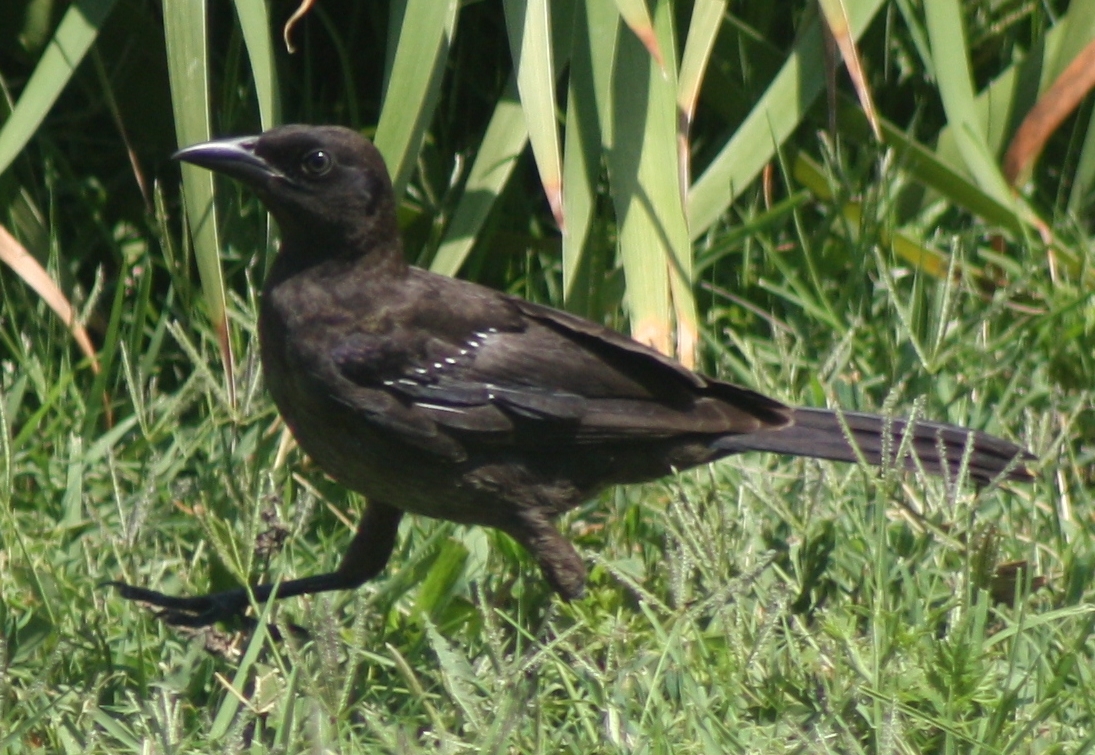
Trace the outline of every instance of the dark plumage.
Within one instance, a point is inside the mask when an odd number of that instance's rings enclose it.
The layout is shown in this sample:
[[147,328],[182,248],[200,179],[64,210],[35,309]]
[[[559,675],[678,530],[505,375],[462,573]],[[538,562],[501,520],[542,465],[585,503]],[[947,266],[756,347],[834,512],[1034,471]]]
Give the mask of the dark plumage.
[[[235,177],[255,190],[281,227],[282,245],[264,287],[259,322],[264,378],[279,410],[301,447],[333,478],[368,497],[368,509],[337,572],[283,582],[277,597],[355,587],[376,575],[388,561],[402,512],[500,528],[532,552],[552,586],[566,599],[580,595],[587,572],[581,559],[551,521],[609,485],[650,480],[731,454],[756,450],[882,465],[885,449],[902,447],[903,436],[927,472],[956,474],[967,451],[969,476],[982,484],[999,476],[1026,480],[1029,454],[1010,442],[951,425],[886,419],[868,414],[791,407],[747,389],[697,374],[645,346],[590,321],[474,284],[411,268],[404,262],[389,175],[376,148],[355,132],[336,127],[285,126],[254,137],[201,144],[181,150],[175,157]],[[199,626],[237,614],[249,604],[245,589],[192,598],[177,598],[121,584],[122,595],[162,607],[168,621]],[[253,588],[260,602],[270,595],[269,585]],[[913,468],[918,461],[907,455],[899,462]]]

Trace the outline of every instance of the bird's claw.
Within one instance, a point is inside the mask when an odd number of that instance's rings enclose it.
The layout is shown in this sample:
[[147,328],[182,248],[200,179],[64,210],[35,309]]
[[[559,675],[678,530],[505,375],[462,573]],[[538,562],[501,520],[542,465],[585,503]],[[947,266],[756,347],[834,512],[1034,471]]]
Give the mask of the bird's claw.
[[[173,596],[118,581],[107,581],[99,586],[115,588],[124,599],[137,601],[160,609],[155,612],[156,618],[171,626],[194,628],[210,626],[216,623],[230,620],[242,625],[247,631],[254,631],[258,624],[258,620],[245,614],[249,601],[245,590],[236,590],[191,597]],[[299,625],[290,623],[285,626],[293,636],[305,639],[310,636],[308,631]],[[273,624],[269,624],[266,629],[275,641],[282,640],[282,635]]]
[[117,581],[108,581],[101,586],[116,588],[123,599],[138,601],[160,609],[156,614],[157,618],[172,626],[203,627],[242,616],[248,605],[246,592],[241,590],[190,597],[171,596],[159,592]]

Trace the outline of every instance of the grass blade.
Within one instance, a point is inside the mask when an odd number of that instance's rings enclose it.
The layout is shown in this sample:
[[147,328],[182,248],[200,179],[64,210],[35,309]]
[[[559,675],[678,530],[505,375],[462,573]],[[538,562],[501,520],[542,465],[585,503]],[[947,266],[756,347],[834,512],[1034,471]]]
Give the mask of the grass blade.
[[[677,110],[675,69],[666,76],[635,37],[623,33],[620,37],[613,93],[615,113],[628,116],[615,118],[609,162],[613,196],[619,228],[619,252],[625,272],[632,336],[666,354],[674,351],[670,312],[676,313],[676,352],[684,364],[694,364],[696,340],[696,316],[691,290],[691,250],[678,180],[679,173],[676,144]],[[667,1],[656,7],[655,16],[659,37],[665,49],[672,50],[673,28]]]
[[114,0],[82,0],[68,8],[54,36],[27,83],[22,94],[8,118],[0,129],[0,174],[4,173],[36,132],[49,110],[71,78],[77,66],[97,37],[101,27],[114,5]]
[[640,41],[657,63],[659,68],[665,70],[665,59],[660,46],[657,33],[652,22],[645,0],[615,0],[615,4],[622,19]]
[[686,194],[691,181],[689,135],[702,81],[727,5],[726,0],[698,0],[693,9],[678,76],[677,97],[679,118],[678,129],[678,158],[680,165],[680,183],[682,194]]
[[525,115],[518,100],[516,80],[512,78],[495,108],[450,224],[430,266],[431,271],[454,276],[463,264],[474,245],[478,234],[507,181],[528,139]]
[[506,0],[505,5],[507,28],[521,102],[527,122],[528,136],[544,190],[557,225],[564,230],[560,147],[554,95],[555,81],[552,59],[551,22],[547,0]]
[[563,197],[568,226],[562,240],[564,302],[569,310],[596,317],[601,314],[594,307],[602,277],[593,267],[593,261],[587,253],[587,242],[594,215],[597,183],[601,173],[606,136],[612,132],[611,87],[619,37],[619,14],[607,3],[584,3],[576,10],[571,43],[571,58],[567,100],[563,171],[567,190]]
[[987,126],[976,106],[961,7],[957,0],[941,0],[925,4],[928,33],[943,106],[960,150],[961,157],[979,187],[1004,206],[1014,206],[1009,188],[992,154],[987,137]]
[[[759,101],[736,132],[690,189],[687,204],[690,234],[694,240],[711,227],[730,204],[755,178],[775,154],[776,149],[797,127],[824,85],[825,53],[820,21],[816,18],[804,28],[787,61]],[[857,39],[883,4],[880,0],[859,2],[849,8],[849,28],[853,37]]]
[[1006,181],[1013,186],[1027,181],[1033,165],[1042,151],[1049,137],[1056,131],[1067,116],[1071,114],[1095,85],[1095,42],[1088,44],[1041,96],[1033,109],[1027,114],[1012,140],[1004,159],[1004,172]]
[[77,320],[76,313],[67,298],[41,265],[4,227],[0,225],[0,260],[6,264],[45,301],[70,330],[80,349],[88,358],[92,369],[95,373],[99,373],[99,364],[94,347],[84,326]]
[[259,108],[260,122],[263,130],[270,129],[280,121],[280,97],[270,29],[270,19],[266,4],[263,0],[235,0],[235,6],[248,54]]
[[[208,89],[208,63],[205,7],[202,3],[170,2],[164,5],[164,29],[176,133],[179,145],[188,145],[208,140],[211,135],[211,120]],[[189,164],[182,164],[184,200],[197,263],[210,319],[217,336],[225,369],[229,404],[235,406],[233,357],[226,313],[226,295],[219,255],[220,245],[214,202],[214,180],[211,171]]]
[[881,139],[881,133],[877,114],[854,39],[851,34],[847,6],[844,0],[819,0],[819,5],[825,18],[829,30],[840,51],[862,107],[876,139]]
[[415,166],[417,156],[436,107],[442,76],[451,48],[459,5],[457,0],[439,3],[434,0],[407,0],[401,19],[393,13],[392,24],[393,31],[389,36],[389,43],[394,49],[383,105],[374,141],[388,165],[397,199],[401,198]]

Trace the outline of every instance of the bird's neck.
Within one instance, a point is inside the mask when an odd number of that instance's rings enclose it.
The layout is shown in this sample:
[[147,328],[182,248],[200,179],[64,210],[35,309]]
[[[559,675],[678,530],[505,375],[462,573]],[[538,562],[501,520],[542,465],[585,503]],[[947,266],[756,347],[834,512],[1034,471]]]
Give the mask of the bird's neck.
[[350,275],[374,278],[400,277],[406,274],[408,267],[397,235],[381,241],[374,234],[366,233],[360,239],[342,235],[328,239],[316,233],[302,235],[283,231],[282,242],[267,281],[274,284],[305,273],[310,277],[337,280]]

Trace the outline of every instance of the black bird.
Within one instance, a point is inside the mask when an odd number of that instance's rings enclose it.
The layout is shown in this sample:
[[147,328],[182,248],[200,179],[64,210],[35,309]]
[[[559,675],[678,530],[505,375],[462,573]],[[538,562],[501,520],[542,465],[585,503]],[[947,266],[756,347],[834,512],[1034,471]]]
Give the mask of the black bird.
[[[500,528],[534,555],[551,586],[567,600],[581,594],[586,576],[584,562],[551,521],[610,485],[651,480],[735,453],[757,450],[851,462],[893,463],[955,477],[964,463],[975,482],[1031,477],[1023,462],[1033,457],[1014,443],[949,424],[892,420],[869,414],[789,407],[754,391],[694,373],[661,354],[596,323],[484,287],[410,267],[404,260],[390,181],[380,154],[368,140],[345,128],[292,125],[249,137],[198,144],[181,150],[174,157],[228,175],[253,188],[276,219],[283,241],[262,293],[259,329],[264,378],[278,409],[301,447],[334,479],[367,497],[367,510],[336,572],[281,582],[277,598],[356,587],[379,573],[389,559],[403,512]],[[124,597],[156,605],[170,623],[201,626],[242,613],[250,603],[244,588],[186,599],[114,582]],[[901,460],[883,460],[883,454],[905,446],[909,451]],[[271,584],[251,588],[259,602],[271,596]]]

